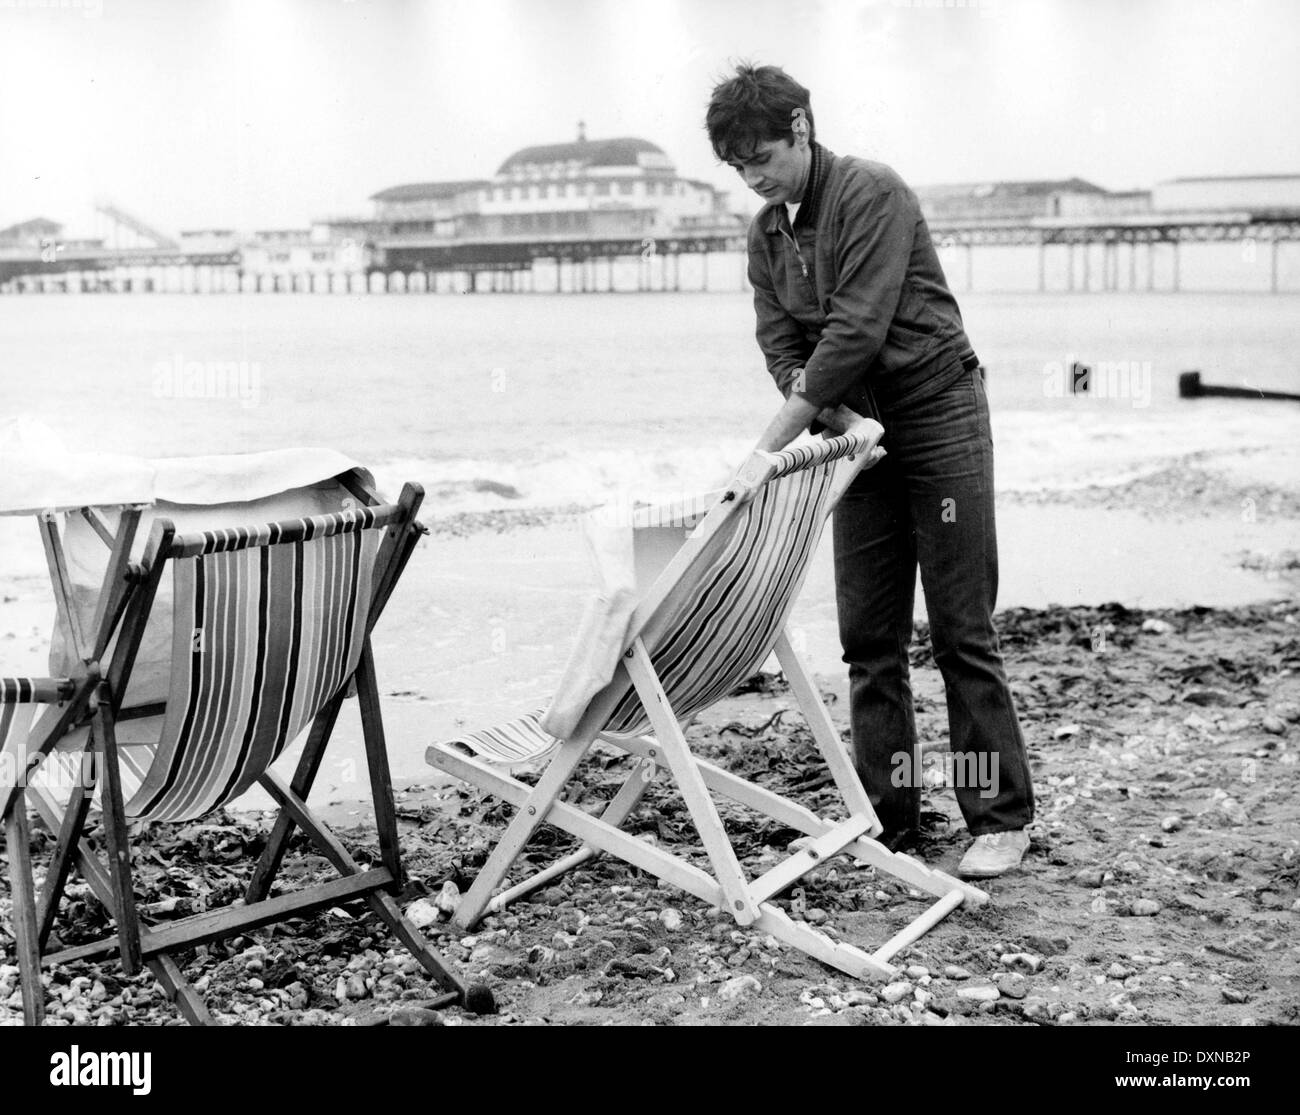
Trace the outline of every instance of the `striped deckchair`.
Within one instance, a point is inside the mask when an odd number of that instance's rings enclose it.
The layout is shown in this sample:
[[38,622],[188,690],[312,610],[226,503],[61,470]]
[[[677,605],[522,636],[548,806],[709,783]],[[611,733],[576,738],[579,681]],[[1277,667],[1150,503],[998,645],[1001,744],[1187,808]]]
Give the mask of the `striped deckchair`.
[[[92,794],[86,785],[64,805],[56,794],[35,779],[27,795],[60,841],[37,926],[38,948],[44,949],[69,861],[74,854],[89,885],[118,921],[118,936],[46,955],[46,963],[64,963],[119,950],[128,973],[146,962],[192,1023],[211,1018],[168,954],[289,917],[362,898],[445,990],[432,1005],[464,1004],[481,1011],[493,1009],[491,993],[482,987],[466,988],[393,901],[403,882],[395,811],[369,635],[423,531],[415,518],[423,491],[408,484],[396,504],[368,506],[254,527],[177,533],[169,520],[156,520],[141,562],[130,567],[120,632],[102,683],[88,745],[100,749],[102,777],[96,780],[107,833],[124,851],[106,872],[81,836]],[[237,797],[258,783],[281,807],[242,906],[207,912],[151,929],[139,925],[132,894],[125,825],[130,821],[196,820]],[[380,847],[379,865],[364,870],[305,804],[343,701],[354,686],[358,696]],[[172,665],[166,700],[160,706],[121,707],[161,578],[170,570],[172,581],[171,631]],[[272,898],[268,895],[296,825],[340,874],[332,881]],[[161,719],[157,742],[118,748],[115,729],[126,720]],[[294,775],[288,783],[267,768],[304,729],[310,729]],[[85,763],[76,750],[53,753],[49,766]]]
[[[987,902],[984,892],[878,843],[881,826],[810,676],[783,631],[829,513],[854,477],[881,456],[878,424],[860,420],[846,434],[776,453],[754,452],[725,492],[703,513],[698,501],[636,511],[632,523],[639,596],[616,664],[602,672],[582,663],[582,676],[613,676],[589,701],[564,739],[546,732],[547,717],[534,714],[433,746],[427,751],[428,762],[515,805],[515,815],[456,912],[455,921],[466,927],[600,852],[612,854],[726,911],[740,924],[769,934],[846,973],[862,978],[884,978],[897,971],[889,960],[959,905]],[[692,755],[681,726],[751,677],[774,650],[849,816],[829,821],[801,805]],[[787,914],[772,899],[839,852],[939,899],[873,953],[836,940]],[[668,771],[698,832],[711,873],[683,856],[633,837],[620,828],[660,771]],[[748,878],[720,820],[712,793],[730,798],[800,832],[787,859],[755,878]],[[598,818],[560,799],[561,791],[596,740],[622,749],[639,761]],[[545,821],[579,838],[580,849],[498,895],[494,893],[537,828]],[[511,776],[505,768],[550,757],[534,788]]]

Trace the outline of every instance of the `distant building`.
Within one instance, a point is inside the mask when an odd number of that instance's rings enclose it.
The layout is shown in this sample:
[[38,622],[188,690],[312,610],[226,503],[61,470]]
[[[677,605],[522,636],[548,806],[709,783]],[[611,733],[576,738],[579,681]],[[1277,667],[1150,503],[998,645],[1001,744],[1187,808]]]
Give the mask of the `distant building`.
[[316,279],[328,279],[364,273],[368,257],[361,241],[334,236],[326,226],[318,224],[309,229],[274,229],[257,231],[241,245],[241,260],[243,273],[262,279],[278,280],[291,285],[296,277],[304,277],[314,284]]
[[745,219],[726,210],[727,194],[704,181],[679,176],[670,157],[656,144],[634,137],[588,140],[581,126],[576,141],[525,147],[506,158],[492,178],[407,184],[391,187],[373,195],[374,215],[370,221],[334,220],[323,222],[333,235],[366,235],[379,250],[443,246],[456,243],[636,238],[744,231]]
[[43,241],[57,239],[62,233],[64,225],[40,216],[0,229],[0,246],[11,248],[20,247],[40,248]]
[[1300,174],[1177,178],[1156,184],[1153,192],[1155,209],[1162,211],[1204,211],[1227,210],[1254,212],[1300,212]]
[[936,222],[1024,221],[1039,218],[1104,218],[1146,212],[1151,208],[1151,194],[1147,191],[1111,192],[1086,180],[1075,177],[1061,180],[1005,181],[968,184],[949,184],[917,187],[915,193],[928,220]]

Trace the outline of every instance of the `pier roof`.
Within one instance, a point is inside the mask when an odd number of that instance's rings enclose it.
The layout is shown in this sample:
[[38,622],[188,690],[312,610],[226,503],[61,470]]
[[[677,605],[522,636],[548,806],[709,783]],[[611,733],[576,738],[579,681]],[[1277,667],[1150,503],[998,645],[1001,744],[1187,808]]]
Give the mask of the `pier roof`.
[[[579,164],[584,167],[635,167],[652,166],[656,169],[672,169],[671,161],[662,149],[650,141],[636,137],[622,137],[589,140],[581,137],[575,141],[526,147],[509,156],[496,171],[500,176],[528,166],[548,166],[558,164]],[[642,155],[650,155],[650,159],[643,159]]]

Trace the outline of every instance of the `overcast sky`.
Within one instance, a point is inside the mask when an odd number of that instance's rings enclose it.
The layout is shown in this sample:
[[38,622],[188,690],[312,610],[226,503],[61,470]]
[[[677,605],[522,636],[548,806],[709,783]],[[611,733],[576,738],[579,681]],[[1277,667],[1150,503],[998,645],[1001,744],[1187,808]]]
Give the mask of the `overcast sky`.
[[635,134],[661,145],[684,173],[727,187],[738,210],[757,208],[729,170],[715,163],[702,131],[703,110],[714,81],[736,57],[780,64],[811,89],[819,138],[833,150],[887,161],[915,184],[1080,175],[1117,190],[1184,175],[1300,172],[1300,4],[1293,0],[956,0],[955,8],[931,8],[920,0],[352,0],[0,0],[0,225],[42,214],[78,226],[94,198],[106,196],[168,231],[202,227],[304,227],[314,216],[369,213],[368,195],[401,182],[490,176],[511,152],[526,145],[572,139],[582,118],[590,138]]

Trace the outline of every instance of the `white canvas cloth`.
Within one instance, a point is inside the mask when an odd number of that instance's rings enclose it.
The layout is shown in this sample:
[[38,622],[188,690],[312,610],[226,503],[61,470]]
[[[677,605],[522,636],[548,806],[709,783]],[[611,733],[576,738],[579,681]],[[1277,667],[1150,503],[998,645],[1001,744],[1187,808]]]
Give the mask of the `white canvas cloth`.
[[633,532],[627,518],[613,505],[595,510],[583,518],[583,532],[599,587],[586,605],[572,649],[556,693],[540,721],[541,729],[558,738],[570,737],[592,697],[610,683],[625,645],[638,594],[637,590]]

